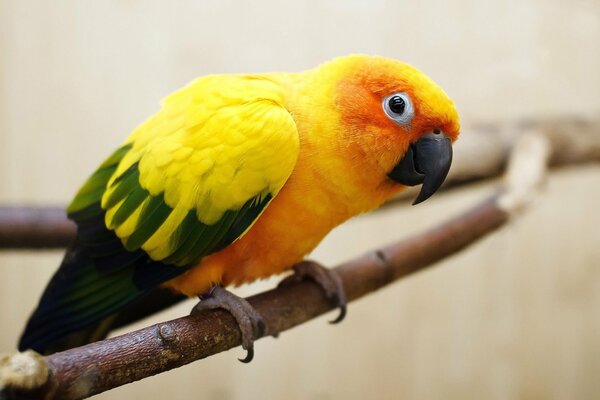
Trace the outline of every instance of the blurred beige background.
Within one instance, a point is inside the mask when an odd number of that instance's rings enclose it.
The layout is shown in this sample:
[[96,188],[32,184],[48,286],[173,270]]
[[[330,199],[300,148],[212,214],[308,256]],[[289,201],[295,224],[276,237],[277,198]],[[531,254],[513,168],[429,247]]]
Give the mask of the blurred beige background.
[[[379,54],[408,61],[430,74],[457,102],[466,131],[470,123],[482,120],[512,120],[521,116],[590,115],[600,112],[600,2],[560,0],[454,1],[329,0],[289,1],[58,1],[0,0],[0,203],[65,204],[89,173],[134,127],[158,108],[159,100],[199,74],[306,69],[335,56],[355,52]],[[332,328],[323,317],[275,338],[258,341],[256,359],[248,366],[236,361],[240,348],[98,396],[102,399],[140,398],[277,399],[594,399],[600,397],[600,249],[598,245],[600,168],[593,165],[554,172],[534,207],[513,224],[436,267],[350,305],[347,321]],[[493,190],[493,183],[437,196],[419,207],[402,206],[358,218],[335,230],[313,254],[314,258],[332,265],[373,247],[410,234],[459,212]],[[12,351],[24,322],[61,257],[60,252],[1,252],[0,257],[0,351]],[[191,301],[138,326],[188,313]],[[276,279],[242,288],[237,293],[253,293],[276,284]]]

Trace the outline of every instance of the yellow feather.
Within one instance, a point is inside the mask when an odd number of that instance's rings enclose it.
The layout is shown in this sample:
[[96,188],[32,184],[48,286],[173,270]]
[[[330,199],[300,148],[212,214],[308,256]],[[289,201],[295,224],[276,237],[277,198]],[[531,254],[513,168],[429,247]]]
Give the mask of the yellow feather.
[[[298,155],[299,141],[296,125],[288,111],[282,106],[284,93],[280,82],[263,77],[241,75],[202,77],[164,99],[162,110],[137,128],[125,142],[134,144],[132,150],[124,157],[109,185],[133,163],[138,162],[140,186],[154,196],[163,195],[165,203],[174,210],[151,237],[141,246],[156,260],[170,255],[169,240],[189,210],[195,210],[200,221],[209,225],[218,222],[227,210],[237,210],[252,198],[269,192],[274,195],[279,191],[292,171]],[[117,235],[123,240],[133,233],[140,215],[141,208],[116,229]],[[107,211],[106,220],[110,227],[118,205]],[[108,189],[103,197],[103,205],[114,190]]]
[[[147,200],[141,203],[137,208],[115,231],[118,236],[123,239],[127,238],[134,232],[137,225],[143,208],[148,201]],[[109,212],[117,210],[120,204],[107,211],[106,220],[111,220],[112,216],[109,217]]]
[[[235,210],[258,193],[267,190],[279,190],[291,172],[298,154],[298,138],[295,124],[288,112],[282,106],[280,86],[267,80],[247,79],[243,76],[212,76],[194,81],[191,85],[167,99],[164,106],[172,110],[182,106],[188,128],[185,134],[168,135],[165,131],[159,137],[147,142],[148,152],[142,155],[140,163],[140,183],[154,195],[164,191],[166,203],[173,208],[182,201],[186,206],[197,209],[202,223],[213,223],[220,219],[226,210]],[[242,178],[236,180],[236,173],[245,176],[245,172],[260,174],[262,178],[247,181]],[[189,192],[196,192],[199,185],[200,196],[189,196]],[[145,143],[144,132],[135,134]],[[165,180],[164,175],[175,178]],[[251,153],[256,157],[244,157]],[[190,200],[196,200],[196,204],[190,204]],[[259,188],[258,182],[262,182],[263,186]],[[182,168],[179,163],[186,163]],[[179,146],[176,150],[174,143]]]
[[173,210],[169,216],[156,232],[144,243],[142,247],[153,259],[158,260],[165,258],[173,252],[170,241],[166,239],[170,237],[177,229],[189,211],[189,210],[184,207],[178,207]]

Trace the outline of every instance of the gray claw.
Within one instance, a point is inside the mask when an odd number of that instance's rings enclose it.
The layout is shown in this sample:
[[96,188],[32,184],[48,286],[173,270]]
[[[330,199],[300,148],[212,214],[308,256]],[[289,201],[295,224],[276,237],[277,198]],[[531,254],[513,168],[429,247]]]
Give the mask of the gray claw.
[[220,286],[213,287],[208,295],[200,296],[201,301],[193,308],[192,313],[196,313],[208,309],[212,309],[221,308],[227,311],[235,318],[242,337],[242,348],[246,350],[247,354],[245,358],[239,360],[245,363],[249,363],[254,358],[254,351],[253,344],[255,339],[263,336],[266,330],[266,326],[260,314],[244,299],[237,296]]
[[327,298],[331,300],[339,309],[339,315],[329,323],[335,324],[339,323],[345,318],[347,310],[347,305],[345,293],[340,277],[336,272],[326,268],[315,262],[309,261],[304,261],[294,266],[294,274],[284,279],[278,286],[283,286],[307,278],[313,281],[323,289]]
[[239,361],[243,363],[249,363],[253,360],[254,354],[254,350],[253,346],[247,349],[246,348],[247,353],[246,357],[242,359],[240,358],[238,358]]

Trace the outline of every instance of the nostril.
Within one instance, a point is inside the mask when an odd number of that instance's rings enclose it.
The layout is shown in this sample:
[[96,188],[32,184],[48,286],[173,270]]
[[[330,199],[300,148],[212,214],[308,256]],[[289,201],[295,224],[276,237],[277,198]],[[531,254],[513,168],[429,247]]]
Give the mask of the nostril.
[[436,130],[433,130],[433,133],[437,135],[438,135],[442,132],[438,129],[434,129]]

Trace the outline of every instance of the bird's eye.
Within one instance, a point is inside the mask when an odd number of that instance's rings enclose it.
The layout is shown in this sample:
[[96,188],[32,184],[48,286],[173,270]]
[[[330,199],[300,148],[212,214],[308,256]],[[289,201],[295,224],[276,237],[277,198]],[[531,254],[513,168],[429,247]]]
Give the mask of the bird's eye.
[[396,114],[403,114],[403,113],[405,109],[406,103],[403,97],[396,95],[389,99],[388,103],[390,110]]
[[414,109],[408,95],[404,93],[395,93],[384,98],[382,105],[387,116],[395,122],[403,126],[410,124],[414,114]]

